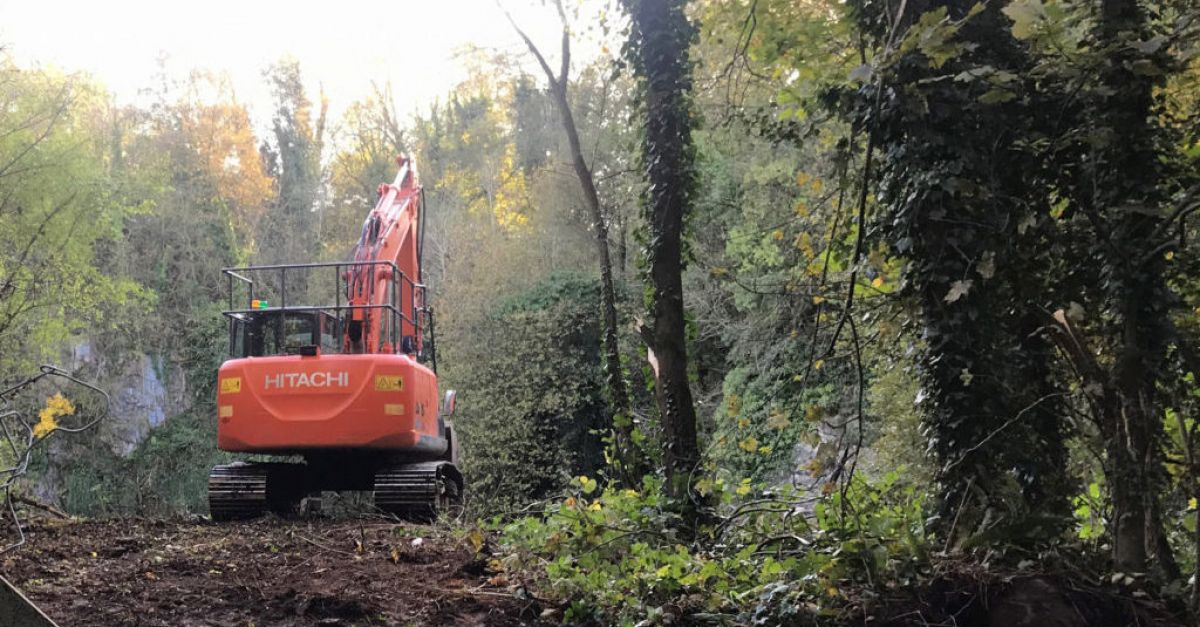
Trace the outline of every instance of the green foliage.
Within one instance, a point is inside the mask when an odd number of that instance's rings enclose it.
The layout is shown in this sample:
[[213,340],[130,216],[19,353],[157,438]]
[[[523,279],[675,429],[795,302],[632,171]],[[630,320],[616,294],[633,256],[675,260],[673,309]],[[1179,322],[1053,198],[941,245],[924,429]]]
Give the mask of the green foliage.
[[1054,513],[1064,526],[1068,522],[1065,432],[1051,370],[1054,348],[1042,332],[1044,317],[1035,304],[1055,293],[1044,256],[1052,249],[1037,239],[1049,227],[1043,208],[1050,191],[1040,183],[1041,161],[1027,158],[1013,138],[1038,134],[1038,112],[1016,94],[1026,87],[1017,77],[1028,63],[1025,49],[1000,26],[1008,22],[996,5],[936,4],[923,14],[906,16],[901,29],[882,29],[892,11],[878,2],[854,2],[855,18],[882,55],[875,68],[875,82],[833,100],[836,108],[852,103],[852,120],[870,132],[871,158],[878,152],[878,180],[863,183],[877,185],[879,208],[871,228],[895,253],[905,258],[901,296],[913,310],[909,323],[912,337],[917,337],[916,370],[923,391],[920,402],[930,449],[937,465],[944,530],[949,532],[953,519],[964,532],[999,518],[1019,529],[1022,518]]
[[[715,427],[710,455],[717,468],[729,473],[735,478],[750,477],[754,482],[787,480],[796,471],[797,445],[816,450],[822,440],[817,430],[836,398],[833,385],[829,383],[802,386],[796,378],[806,355],[798,357],[790,350],[792,359],[781,359],[777,365],[756,376],[746,368],[734,368],[726,377],[723,391],[724,407],[718,408],[713,419]],[[822,474],[821,462],[815,460],[806,470],[815,475]]]
[[87,331],[98,333],[118,331],[125,316],[147,306],[153,297],[132,280],[100,270],[105,243],[120,236],[122,221],[132,208],[123,205],[105,176],[106,156],[98,121],[106,110],[102,89],[81,77],[20,69],[6,56],[0,55],[0,84],[4,85],[4,106],[0,108],[0,270],[0,369],[10,372],[28,371],[40,363],[57,359],[63,345]]
[[450,381],[471,393],[460,396],[457,423],[464,437],[467,475],[471,477],[471,492],[487,510],[510,508],[558,492],[569,473],[594,473],[604,461],[599,433],[594,432],[607,423],[599,359],[598,283],[589,277],[572,274],[555,275],[531,290],[498,302],[485,317],[473,323],[473,345],[456,347]]
[[797,624],[838,615],[851,588],[885,580],[900,585],[912,582],[927,558],[928,535],[924,527],[923,498],[914,486],[899,482],[903,469],[886,474],[877,485],[856,480],[843,497],[839,494],[809,510],[796,507],[793,493],[746,502],[692,542],[674,534],[677,515],[662,498],[659,481],[648,477],[639,490],[599,489],[589,477],[575,478],[566,497],[549,506],[544,516],[522,518],[500,526],[504,569],[531,577],[548,593],[569,603],[567,621],[626,625],[663,623],[673,618],[731,620],[745,624]]

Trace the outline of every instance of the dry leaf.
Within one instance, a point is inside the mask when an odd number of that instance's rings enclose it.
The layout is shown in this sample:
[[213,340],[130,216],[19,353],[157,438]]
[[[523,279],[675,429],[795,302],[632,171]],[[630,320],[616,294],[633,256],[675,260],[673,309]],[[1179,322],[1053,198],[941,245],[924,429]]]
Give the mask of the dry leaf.
[[949,290],[943,299],[946,303],[951,303],[955,302],[968,293],[973,284],[973,280],[959,280],[952,283]]

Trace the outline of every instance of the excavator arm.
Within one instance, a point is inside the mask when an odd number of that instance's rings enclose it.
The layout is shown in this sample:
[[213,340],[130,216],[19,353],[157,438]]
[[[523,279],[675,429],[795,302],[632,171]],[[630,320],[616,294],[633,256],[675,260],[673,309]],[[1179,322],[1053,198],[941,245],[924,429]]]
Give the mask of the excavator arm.
[[[423,318],[427,312],[424,301],[425,289],[421,282],[421,228],[423,194],[412,159],[402,156],[397,159],[400,169],[393,183],[379,185],[379,201],[366,218],[352,257],[356,265],[347,272],[347,301],[353,307],[347,327],[347,346],[351,352],[420,353],[424,342]],[[398,324],[399,328],[391,329],[391,324]],[[384,315],[390,311],[399,315]]]

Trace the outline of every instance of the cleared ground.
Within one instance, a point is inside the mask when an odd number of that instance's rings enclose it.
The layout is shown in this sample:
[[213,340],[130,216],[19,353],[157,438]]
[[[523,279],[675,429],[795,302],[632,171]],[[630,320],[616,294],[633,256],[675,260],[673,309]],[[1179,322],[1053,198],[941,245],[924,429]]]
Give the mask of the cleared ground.
[[31,521],[27,544],[2,557],[0,569],[60,625],[234,626],[335,625],[514,625],[536,623],[542,609],[533,602],[519,600],[509,588],[490,586],[485,562],[468,541],[433,528],[374,520],[352,521],[290,521],[270,519],[234,524],[215,524],[204,521],[151,521],[130,519],[86,522]]

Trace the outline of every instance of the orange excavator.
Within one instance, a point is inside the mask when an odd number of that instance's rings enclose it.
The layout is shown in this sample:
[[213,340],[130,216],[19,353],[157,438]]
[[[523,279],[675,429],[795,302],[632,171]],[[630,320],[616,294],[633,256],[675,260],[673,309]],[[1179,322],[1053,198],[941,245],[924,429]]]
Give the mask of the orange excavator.
[[456,399],[452,390],[439,402],[433,334],[434,320],[422,281],[423,195],[412,159],[399,157],[399,172],[393,183],[380,185],[378,202],[367,216],[351,260],[343,262],[256,266],[224,269],[229,291],[230,358],[219,369],[217,389],[218,447],[228,452],[285,457],[279,461],[242,461],[214,467],[209,475],[208,494],[211,517],[219,521],[254,517],[269,511],[284,513],[296,510],[301,501],[327,491],[370,491],[376,508],[409,519],[428,519],[460,507],[465,485],[458,467],[458,442],[450,419]]

